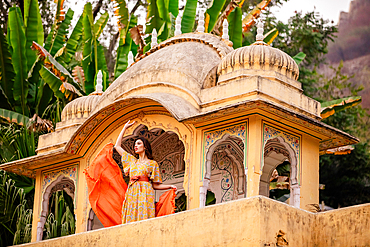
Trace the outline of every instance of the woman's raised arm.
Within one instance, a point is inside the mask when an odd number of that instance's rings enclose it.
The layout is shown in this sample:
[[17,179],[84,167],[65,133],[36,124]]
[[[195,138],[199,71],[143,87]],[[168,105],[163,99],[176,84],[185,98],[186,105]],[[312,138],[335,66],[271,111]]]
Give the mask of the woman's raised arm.
[[119,135],[116,141],[116,143],[114,147],[115,147],[118,153],[122,156],[124,151],[122,147],[121,148],[122,139],[127,128],[131,126],[136,122],[134,121],[130,122],[130,119],[124,126]]

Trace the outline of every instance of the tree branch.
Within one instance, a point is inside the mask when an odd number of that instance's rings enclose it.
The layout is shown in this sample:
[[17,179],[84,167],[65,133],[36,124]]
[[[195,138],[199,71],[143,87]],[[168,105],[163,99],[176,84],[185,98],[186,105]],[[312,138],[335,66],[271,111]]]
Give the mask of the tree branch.
[[6,0],[3,0],[7,6],[7,8],[8,8],[12,7],[10,3]]
[[133,9],[131,10],[130,15],[130,16],[135,13],[135,12],[142,3],[141,4],[141,0],[138,0],[135,5]]
[[96,17],[100,10],[101,9],[103,0],[99,0],[95,7],[93,11],[93,19],[95,20]]

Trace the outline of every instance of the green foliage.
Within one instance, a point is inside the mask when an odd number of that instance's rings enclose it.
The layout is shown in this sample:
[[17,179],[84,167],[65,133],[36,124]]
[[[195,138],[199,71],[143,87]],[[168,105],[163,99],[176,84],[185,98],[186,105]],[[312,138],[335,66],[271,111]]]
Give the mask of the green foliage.
[[147,11],[147,18],[148,20],[146,24],[145,33],[147,34],[151,34],[154,28],[158,31],[160,31],[159,30],[163,24],[163,20],[160,18],[158,9],[157,2],[156,0],[149,0],[148,3],[149,3]]
[[[370,173],[368,172],[370,167],[370,156],[368,143],[370,139],[368,129],[370,116],[367,111],[359,105],[355,107],[346,108],[323,120],[323,122],[360,138],[361,142],[357,144],[350,154],[344,155],[324,155],[320,156],[320,184],[325,184],[325,189],[320,191],[320,200],[325,201],[325,204],[335,208],[370,202]],[[314,94],[319,101],[330,101],[347,97],[352,95],[356,96],[363,88],[356,86],[350,81],[353,77],[342,74],[342,63],[336,68],[331,67],[334,73],[333,78],[327,78],[323,76],[317,76],[317,90]]]
[[360,96],[352,96],[344,98],[328,101],[321,103],[321,116],[323,119],[335,113],[357,105],[362,102],[362,97]]
[[349,154],[345,155],[326,155],[320,156],[320,184],[325,184],[325,189],[320,191],[320,201],[325,201],[325,204],[335,208],[348,206],[370,202],[370,160],[369,147],[367,143],[360,143],[355,145],[355,149]]
[[216,198],[214,193],[208,190],[206,195],[206,199],[205,206],[212,205],[216,204]]
[[0,169],[0,246],[7,246],[15,244],[20,244],[25,243],[30,241],[31,237],[31,231],[32,211],[27,207],[27,203],[26,194],[23,189],[15,186],[15,181],[9,178],[8,174],[4,171]]
[[[115,70],[115,78],[118,78],[126,69],[128,65],[128,52],[134,50],[131,48],[135,48],[134,43],[130,35],[124,35],[125,39],[120,38],[119,42],[119,46],[117,50],[117,58]],[[137,19],[135,16],[131,16],[130,20],[129,25],[126,30],[122,30],[121,32],[123,32],[127,33],[129,29],[130,29],[137,25]]]
[[3,31],[1,27],[0,28],[0,107],[10,109],[11,106],[14,102],[13,97],[8,98],[7,95],[12,95],[12,86],[14,82],[15,74],[11,58],[10,48],[8,43],[4,35],[3,36]]
[[[52,41],[50,48],[48,49],[49,53],[53,56],[55,56],[58,51],[62,48],[63,48],[66,41],[66,36],[68,32],[67,28],[68,29],[72,20],[74,13],[74,11],[70,9],[66,12],[65,18],[57,27],[55,35],[53,40]],[[38,43],[41,44],[43,43]]]
[[83,31],[83,15],[81,15],[78,21],[71,34],[71,35],[66,44],[66,47],[64,53],[64,60],[66,64],[69,64],[74,57],[79,46],[80,47],[82,45],[81,42]]
[[12,48],[11,52],[12,56],[12,61],[15,73],[15,76],[13,89],[14,107],[17,112],[25,115],[29,115],[29,110],[27,107],[28,84],[27,77],[27,67],[26,44],[25,27],[24,27],[22,15],[20,9],[17,7],[13,7],[9,9],[8,28],[9,29],[8,34],[10,42],[9,43]]
[[45,223],[43,239],[49,239],[57,237],[66,236],[75,233],[75,223],[73,201],[71,197],[64,191],[58,191],[53,193],[49,201],[49,214]]
[[233,42],[233,47],[234,49],[238,48],[242,46],[242,13],[241,8],[238,7],[234,9],[234,11],[228,16],[229,28],[229,36],[230,40]]
[[16,123],[23,126],[26,126],[29,121],[29,118],[26,116],[22,114],[12,111],[4,109],[0,109],[0,118],[1,118],[6,121],[10,123]]
[[175,208],[175,213],[179,212],[186,211],[187,207],[187,198],[184,192],[181,196],[176,199],[175,200],[175,204],[176,210]]
[[[277,29],[275,28],[271,30],[264,35],[264,40],[263,40],[266,44],[270,45],[275,39],[278,35],[279,33]],[[296,60],[295,60],[296,62],[298,61]],[[295,56],[296,57],[298,54]],[[294,60],[294,57],[293,58]]]
[[108,15],[104,13],[101,18],[95,24],[94,22],[91,3],[87,3],[84,8],[83,15],[83,61],[82,63],[85,74],[85,78],[84,91],[87,95],[95,91],[95,79],[97,74],[100,69],[106,72],[104,80],[107,80],[107,75],[108,75],[106,62],[103,50],[97,39],[105,25],[107,21]]
[[95,22],[94,27],[95,33],[95,37],[98,38],[102,32],[108,21],[109,16],[108,12],[105,12],[105,13],[101,15],[99,19]]
[[306,55],[305,53],[301,52],[300,52],[293,57],[293,58],[296,63],[297,63],[297,65],[301,64],[301,62],[305,59]]
[[197,0],[187,0],[186,3],[182,19],[181,24],[181,29],[182,33],[188,33],[193,31],[194,24],[195,22],[196,10],[197,4]]
[[212,6],[206,10],[206,19],[207,19],[209,15],[209,19],[208,26],[206,26],[207,31],[210,32],[212,31],[218,19],[220,13],[224,7],[226,0],[213,0],[212,2]]
[[38,134],[33,132],[34,131],[27,130],[27,127],[19,127],[15,125],[9,124],[7,125],[0,125],[0,141],[2,148],[0,155],[0,159],[1,163],[3,163],[36,155],[35,149],[37,145],[36,136],[38,140]]
[[[43,45],[44,39],[44,32],[39,8],[38,1],[34,0],[29,0],[25,1],[24,8],[24,14],[25,12],[24,21],[25,26],[26,44],[26,48],[31,47],[33,41]],[[35,62],[37,57],[34,51],[30,49],[26,49],[27,61],[27,69],[30,70]]]
[[[328,52],[328,43],[334,39],[337,28],[326,20],[317,17],[316,12],[311,12],[304,14],[300,12],[297,13],[289,19],[287,24],[277,20],[267,9],[266,14],[265,30],[271,30],[275,27],[279,32],[279,34],[272,43],[274,47],[284,51],[292,57],[302,52],[307,55],[301,63],[299,67],[300,71],[300,75],[299,80],[302,84],[305,94],[312,97],[315,92],[315,83],[317,74],[315,68],[326,61],[323,56]],[[256,31],[255,28],[250,35],[246,35],[243,41],[243,44],[250,43],[254,37]]]

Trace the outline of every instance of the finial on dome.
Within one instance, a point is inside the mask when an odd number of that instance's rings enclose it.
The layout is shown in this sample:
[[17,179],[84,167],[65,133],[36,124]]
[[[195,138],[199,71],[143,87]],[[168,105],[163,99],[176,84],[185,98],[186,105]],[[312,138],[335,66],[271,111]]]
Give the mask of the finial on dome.
[[103,84],[102,86],[103,81],[102,76],[103,78],[102,72],[100,69],[97,75],[96,86],[96,92],[97,94],[101,94],[103,93],[102,89],[103,91]]
[[226,18],[225,18],[222,25],[223,25],[223,27],[222,38],[226,40],[229,40],[228,29],[228,22]]
[[263,32],[264,34],[264,30],[263,28],[264,26],[261,19],[259,19],[258,22],[257,26],[257,30],[256,41],[259,42],[263,42],[264,38]]
[[151,40],[151,48],[153,48],[157,46],[158,45],[157,40],[157,32],[155,28],[153,28]]
[[175,31],[174,35],[176,36],[182,34],[181,29],[181,19],[180,15],[178,15],[175,22]]
[[132,51],[129,51],[128,56],[128,66],[129,66],[134,63],[134,57]]
[[204,24],[205,24],[204,19],[204,14],[205,10],[203,9],[199,9],[199,19],[197,29],[198,32],[200,32],[204,33],[205,29]]

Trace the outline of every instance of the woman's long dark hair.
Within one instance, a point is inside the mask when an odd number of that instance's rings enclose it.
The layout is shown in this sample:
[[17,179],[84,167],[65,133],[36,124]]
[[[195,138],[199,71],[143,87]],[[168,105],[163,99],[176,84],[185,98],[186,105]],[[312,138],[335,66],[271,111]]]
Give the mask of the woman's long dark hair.
[[[145,138],[143,137],[137,137],[134,143],[134,145],[135,147],[135,144],[137,140],[141,140],[143,142],[145,153],[148,159],[153,160],[153,158],[151,146],[150,142]],[[138,158],[138,154],[135,153],[136,158]],[[134,148],[133,146],[133,150]]]

